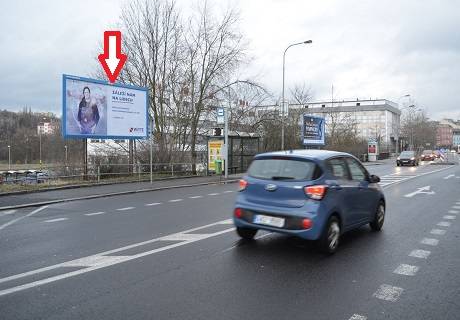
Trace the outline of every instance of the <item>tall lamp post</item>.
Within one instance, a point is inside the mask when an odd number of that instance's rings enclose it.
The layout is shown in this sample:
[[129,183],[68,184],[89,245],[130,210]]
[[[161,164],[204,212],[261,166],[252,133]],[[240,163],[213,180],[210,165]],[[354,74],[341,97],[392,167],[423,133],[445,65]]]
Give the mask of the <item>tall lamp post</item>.
[[11,169],[11,147],[12,146],[8,145],[8,167],[10,171]]
[[311,44],[313,40],[308,40],[301,42],[292,44],[287,47],[284,52],[283,57],[283,70],[282,87],[282,91],[281,112],[281,121],[282,125],[281,138],[281,150],[284,150],[284,124],[285,104],[285,59],[286,53],[288,49],[294,46],[305,44]]

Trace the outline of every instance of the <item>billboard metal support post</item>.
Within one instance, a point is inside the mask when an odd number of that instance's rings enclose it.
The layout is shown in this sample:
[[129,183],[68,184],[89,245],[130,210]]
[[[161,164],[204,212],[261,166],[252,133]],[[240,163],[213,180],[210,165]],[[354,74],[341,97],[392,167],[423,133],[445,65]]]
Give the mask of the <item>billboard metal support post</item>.
[[87,152],[87,139],[82,140],[84,141],[84,180],[87,180],[88,170]]
[[225,174],[224,176],[226,180],[228,177],[228,152],[229,148],[228,147],[229,143],[228,138],[228,112],[230,112],[231,104],[231,97],[230,88],[228,88],[228,95],[229,93],[228,102],[228,106],[224,112],[224,124],[225,122],[224,131],[224,141],[225,145],[224,149],[225,153],[224,162],[224,170]]
[[150,182],[152,185],[153,181],[153,117],[151,120],[150,141]]

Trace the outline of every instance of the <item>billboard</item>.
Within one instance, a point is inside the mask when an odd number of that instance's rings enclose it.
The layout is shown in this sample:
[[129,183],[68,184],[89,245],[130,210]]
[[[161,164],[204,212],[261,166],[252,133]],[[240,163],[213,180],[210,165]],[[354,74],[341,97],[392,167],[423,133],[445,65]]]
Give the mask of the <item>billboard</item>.
[[308,115],[303,115],[302,122],[302,141],[303,145],[325,145],[325,120],[324,118]]
[[147,114],[148,98],[148,93],[147,89],[133,86],[117,84],[112,85],[104,81],[97,80],[67,75],[63,75],[63,116],[62,127],[64,138],[89,138],[112,139],[137,139],[146,138],[148,134],[148,118]]
[[224,142],[223,140],[209,140],[208,143],[208,170],[213,171],[217,170],[216,169],[215,164],[215,160],[223,160],[222,150]]

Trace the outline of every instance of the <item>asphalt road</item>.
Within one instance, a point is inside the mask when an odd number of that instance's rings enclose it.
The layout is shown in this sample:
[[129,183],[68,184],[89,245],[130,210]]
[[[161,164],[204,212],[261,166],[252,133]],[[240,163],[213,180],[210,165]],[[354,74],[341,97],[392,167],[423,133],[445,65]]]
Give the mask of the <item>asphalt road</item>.
[[41,207],[0,212],[0,319],[265,319],[460,319],[460,248],[458,244],[460,233],[460,166],[423,166],[397,168],[392,164],[367,167],[371,172],[380,176],[387,200],[387,214],[384,230],[380,233],[371,232],[367,226],[344,235],[338,253],[329,257],[318,252],[312,243],[280,235],[259,232],[256,242],[248,243],[240,241],[233,229],[230,219],[237,186],[233,184],[183,188],[71,202]]

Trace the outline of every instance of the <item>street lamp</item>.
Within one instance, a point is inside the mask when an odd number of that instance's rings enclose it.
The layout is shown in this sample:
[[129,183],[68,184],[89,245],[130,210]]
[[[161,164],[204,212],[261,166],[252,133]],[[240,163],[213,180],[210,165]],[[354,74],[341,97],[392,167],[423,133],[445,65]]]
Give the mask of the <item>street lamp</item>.
[[292,44],[287,47],[284,52],[283,57],[283,68],[282,89],[282,94],[281,109],[282,113],[281,118],[282,125],[281,140],[282,138],[281,145],[281,150],[284,150],[284,124],[285,104],[285,96],[284,98],[285,92],[285,56],[288,49],[294,46],[298,45],[307,44],[311,44],[313,40],[308,40],[301,42]]
[[8,167],[10,171],[11,169],[11,147],[12,146],[8,145]]

